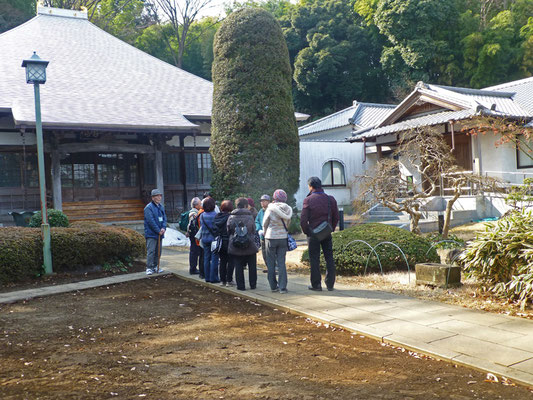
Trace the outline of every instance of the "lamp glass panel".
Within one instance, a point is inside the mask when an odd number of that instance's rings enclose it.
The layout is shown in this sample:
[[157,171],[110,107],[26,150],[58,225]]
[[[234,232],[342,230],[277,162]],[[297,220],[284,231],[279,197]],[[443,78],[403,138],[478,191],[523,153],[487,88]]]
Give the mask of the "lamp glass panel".
[[33,83],[44,83],[46,80],[46,66],[43,64],[36,64],[28,63],[26,67],[27,81]]

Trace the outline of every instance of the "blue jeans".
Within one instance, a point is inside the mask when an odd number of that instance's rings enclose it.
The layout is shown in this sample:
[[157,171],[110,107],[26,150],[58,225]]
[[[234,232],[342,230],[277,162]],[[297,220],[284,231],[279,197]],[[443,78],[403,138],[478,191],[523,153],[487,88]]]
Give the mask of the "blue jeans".
[[[265,239],[266,255],[266,260],[268,272],[268,279],[271,289],[274,290],[278,288],[278,284],[280,290],[287,290],[287,284],[286,258],[287,248],[287,239],[269,239]],[[276,278],[275,269],[278,268],[279,283]]]
[[218,254],[213,253],[211,250],[211,241],[208,242],[202,241],[204,253],[204,265],[205,281],[215,283],[220,282],[218,274],[218,263],[219,261]]

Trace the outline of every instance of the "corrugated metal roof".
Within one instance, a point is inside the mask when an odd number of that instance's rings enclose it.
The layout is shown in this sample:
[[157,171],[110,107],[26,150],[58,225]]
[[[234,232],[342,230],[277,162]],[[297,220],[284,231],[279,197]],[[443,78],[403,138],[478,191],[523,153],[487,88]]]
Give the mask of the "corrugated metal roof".
[[347,108],[322,118],[307,124],[299,128],[299,135],[302,136],[308,135],[314,133],[336,128],[349,125],[349,120],[354,114],[356,106],[351,106]]
[[389,114],[392,112],[396,105],[381,104],[371,103],[358,103],[358,107],[355,113],[350,122],[358,127],[363,128],[374,126],[382,120]]
[[380,104],[372,103],[354,102],[354,105],[305,125],[299,128],[299,135],[304,136],[341,127],[347,126],[353,123],[360,128],[364,128],[373,126],[377,123],[395,108],[395,105]]

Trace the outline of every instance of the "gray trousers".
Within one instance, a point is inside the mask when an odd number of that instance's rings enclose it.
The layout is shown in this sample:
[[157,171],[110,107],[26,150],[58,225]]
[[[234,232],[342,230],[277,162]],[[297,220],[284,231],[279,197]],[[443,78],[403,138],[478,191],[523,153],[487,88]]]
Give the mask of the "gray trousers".
[[[146,270],[150,269],[156,271],[157,269],[158,261],[161,254],[161,248],[159,248],[159,255],[157,250],[158,244],[158,239],[152,238],[146,238],[147,253]],[[158,245],[161,246],[161,243]]]
[[[266,256],[266,261],[268,272],[267,276],[271,289],[274,290],[279,286],[279,290],[286,290],[287,288],[286,254],[287,250],[287,239],[271,239],[265,238]],[[276,279],[276,266],[278,269],[278,277],[279,283]]]

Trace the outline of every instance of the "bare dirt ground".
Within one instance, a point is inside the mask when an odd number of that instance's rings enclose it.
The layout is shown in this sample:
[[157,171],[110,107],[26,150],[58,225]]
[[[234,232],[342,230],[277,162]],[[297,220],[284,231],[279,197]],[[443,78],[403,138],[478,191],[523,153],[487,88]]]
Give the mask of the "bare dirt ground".
[[529,388],[485,382],[485,374],[428,358],[329,327],[205,287],[195,286],[170,275],[0,306],[0,399],[102,399],[109,398],[132,399],[144,398],[161,399],[472,399],[533,399],[533,394]]

